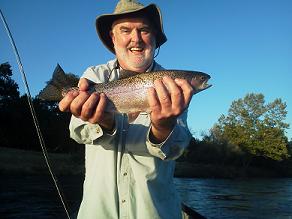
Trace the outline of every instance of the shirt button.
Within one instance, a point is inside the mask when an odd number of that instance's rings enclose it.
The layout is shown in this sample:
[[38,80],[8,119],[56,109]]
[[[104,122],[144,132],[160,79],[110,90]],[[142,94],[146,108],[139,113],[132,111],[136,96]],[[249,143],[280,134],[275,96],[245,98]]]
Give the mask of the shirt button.
[[123,203],[125,203],[127,201],[123,199],[122,202]]
[[122,174],[124,175],[122,176],[127,176],[127,172],[126,172]]
[[100,127],[97,127],[96,129],[96,133],[99,134],[100,132]]

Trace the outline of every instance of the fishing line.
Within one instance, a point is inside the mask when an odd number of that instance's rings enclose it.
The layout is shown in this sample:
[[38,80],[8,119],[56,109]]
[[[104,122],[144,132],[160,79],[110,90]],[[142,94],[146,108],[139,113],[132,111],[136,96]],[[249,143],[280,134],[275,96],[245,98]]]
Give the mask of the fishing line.
[[10,40],[10,43],[13,49],[21,75],[23,83],[24,83],[25,90],[26,96],[27,94],[27,99],[33,120],[37,133],[41,147],[44,158],[49,171],[52,178],[57,191],[68,219],[71,219],[70,214],[69,216],[68,208],[66,204],[59,185],[58,186],[58,182],[57,178],[53,172],[50,163],[48,154],[41,130],[39,124],[33,104],[33,103],[27,80],[20,57],[16,45],[9,28],[1,9],[0,8],[0,12],[1,20],[2,20],[7,34]]

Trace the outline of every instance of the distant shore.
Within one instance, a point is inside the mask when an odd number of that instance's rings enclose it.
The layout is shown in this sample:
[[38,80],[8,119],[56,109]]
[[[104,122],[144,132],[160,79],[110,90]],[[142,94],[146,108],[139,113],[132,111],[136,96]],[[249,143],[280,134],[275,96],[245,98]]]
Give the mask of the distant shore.
[[[224,166],[204,164],[194,164],[192,163],[176,162],[175,177],[198,178],[231,178],[254,177],[280,177],[276,172],[267,169],[249,168],[247,172],[237,167],[229,166]],[[40,175],[49,174],[48,168],[46,165],[42,152],[29,151],[0,147],[0,174],[7,174],[11,175],[15,174],[19,175],[23,174],[28,175]],[[58,175],[84,175],[84,157],[82,153],[66,154],[50,153],[49,156],[50,163],[55,174]]]
[[[0,147],[0,174],[16,174],[37,175],[49,174],[48,168],[43,155],[42,152],[30,151],[23,150],[10,148]],[[84,164],[84,159],[82,155],[74,154],[67,154],[49,153],[49,158],[50,164],[55,174],[60,175],[78,175],[84,173],[84,169],[83,162]]]

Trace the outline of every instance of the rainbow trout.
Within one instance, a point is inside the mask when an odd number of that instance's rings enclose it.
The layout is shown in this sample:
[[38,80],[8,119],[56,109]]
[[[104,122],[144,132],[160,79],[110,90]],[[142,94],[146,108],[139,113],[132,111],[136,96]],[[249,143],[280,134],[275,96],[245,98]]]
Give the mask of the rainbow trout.
[[[154,81],[157,79],[161,79],[165,76],[169,76],[174,79],[176,78],[185,79],[192,85],[195,94],[210,87],[207,83],[210,78],[208,74],[196,71],[172,70],[163,70],[144,73],[123,72],[127,75],[132,75],[134,76],[125,77],[121,79],[104,83],[97,84],[93,83],[89,92],[93,92],[104,93],[109,100],[106,111],[113,111],[122,113],[145,112],[149,112],[149,108],[147,96],[147,89],[154,86]],[[49,101],[60,101],[70,90],[78,90],[77,83],[78,85],[79,78],[72,74],[66,74],[58,64],[51,79],[47,84],[45,88],[39,93],[38,98]]]

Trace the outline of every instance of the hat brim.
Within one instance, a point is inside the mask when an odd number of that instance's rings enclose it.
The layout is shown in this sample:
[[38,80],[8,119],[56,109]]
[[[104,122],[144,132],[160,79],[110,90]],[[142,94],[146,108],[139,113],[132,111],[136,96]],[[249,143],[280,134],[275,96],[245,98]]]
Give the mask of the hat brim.
[[135,15],[139,16],[143,15],[147,17],[154,26],[155,27],[157,32],[156,35],[156,48],[160,47],[163,44],[167,41],[167,39],[163,31],[162,18],[161,13],[158,7],[154,4],[151,4],[147,6],[137,10],[122,13],[116,14],[105,14],[100,16],[96,18],[96,30],[99,37],[105,46],[113,53],[115,53],[114,47],[110,34],[113,22],[118,19],[122,18],[126,16],[135,16]]

